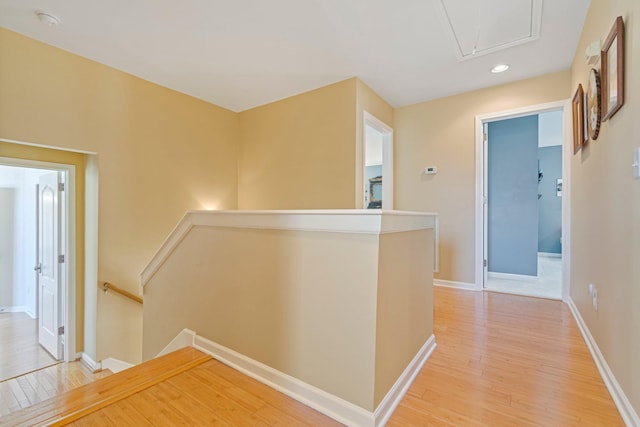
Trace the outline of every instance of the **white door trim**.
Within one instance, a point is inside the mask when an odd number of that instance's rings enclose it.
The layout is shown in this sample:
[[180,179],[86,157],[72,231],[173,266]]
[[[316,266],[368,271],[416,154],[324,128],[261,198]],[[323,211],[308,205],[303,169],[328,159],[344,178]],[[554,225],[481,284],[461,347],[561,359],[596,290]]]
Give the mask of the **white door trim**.
[[[362,145],[362,176],[363,188],[360,189],[360,197],[363,198],[364,193],[367,189],[366,176],[366,168],[364,164],[366,157],[366,127],[369,126],[379,131],[383,136],[383,163],[382,209],[385,210],[392,210],[394,205],[393,196],[393,129],[385,123],[370,113],[365,110],[363,112]],[[362,198],[363,208],[367,209]]]
[[476,172],[475,211],[475,290],[484,290],[484,265],[485,239],[484,224],[485,166],[483,136],[483,125],[490,122],[559,110],[563,110],[563,163],[562,230],[562,298],[565,302],[569,300],[570,274],[570,199],[570,168],[572,152],[571,119],[571,100],[558,101],[479,115],[475,115],[475,168]]
[[42,169],[64,172],[67,189],[64,199],[65,203],[66,219],[64,226],[67,231],[63,244],[63,252],[65,256],[65,261],[61,280],[63,320],[64,332],[63,336],[64,342],[63,358],[67,363],[76,359],[76,341],[75,324],[76,314],[75,310],[76,290],[76,258],[75,207],[76,203],[75,192],[75,166],[71,165],[12,158],[0,157],[0,165]]

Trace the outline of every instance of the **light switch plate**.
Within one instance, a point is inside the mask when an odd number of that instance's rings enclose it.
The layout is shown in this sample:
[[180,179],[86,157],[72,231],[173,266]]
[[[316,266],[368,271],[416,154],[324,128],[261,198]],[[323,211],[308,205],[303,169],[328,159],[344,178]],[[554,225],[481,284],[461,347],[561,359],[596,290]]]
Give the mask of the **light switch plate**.
[[435,166],[427,166],[429,167],[425,167],[424,172],[426,174],[436,174],[437,172],[437,167]]

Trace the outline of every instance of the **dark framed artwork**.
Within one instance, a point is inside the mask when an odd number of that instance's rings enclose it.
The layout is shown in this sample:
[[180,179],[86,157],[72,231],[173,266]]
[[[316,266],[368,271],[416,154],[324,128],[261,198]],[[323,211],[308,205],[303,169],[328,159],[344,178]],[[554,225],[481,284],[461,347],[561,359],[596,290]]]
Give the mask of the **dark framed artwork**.
[[607,38],[604,43],[601,55],[602,100],[602,108],[603,122],[607,120],[611,117],[621,108],[624,103],[624,22],[622,17],[618,16]]
[[584,91],[582,85],[579,84],[572,100],[572,113],[573,121],[572,119],[573,129],[573,151],[575,155],[588,140],[585,130],[584,99]]

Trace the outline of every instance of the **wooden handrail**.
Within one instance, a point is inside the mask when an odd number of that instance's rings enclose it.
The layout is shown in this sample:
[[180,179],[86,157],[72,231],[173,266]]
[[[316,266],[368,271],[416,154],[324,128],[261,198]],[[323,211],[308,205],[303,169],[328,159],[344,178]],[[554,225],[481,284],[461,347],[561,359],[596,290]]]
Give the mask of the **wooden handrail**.
[[113,284],[108,282],[104,282],[102,287],[105,293],[110,290],[111,290],[124,296],[132,300],[141,304],[143,304],[143,300],[142,298],[127,291]]

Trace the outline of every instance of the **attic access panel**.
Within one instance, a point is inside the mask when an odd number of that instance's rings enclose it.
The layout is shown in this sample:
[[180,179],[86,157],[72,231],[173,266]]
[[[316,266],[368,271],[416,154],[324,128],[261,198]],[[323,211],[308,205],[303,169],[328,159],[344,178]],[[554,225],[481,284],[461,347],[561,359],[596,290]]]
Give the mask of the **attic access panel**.
[[446,25],[450,28],[455,44],[456,53],[460,61],[487,54],[522,44],[534,41],[539,38],[542,12],[542,0],[440,0]]

